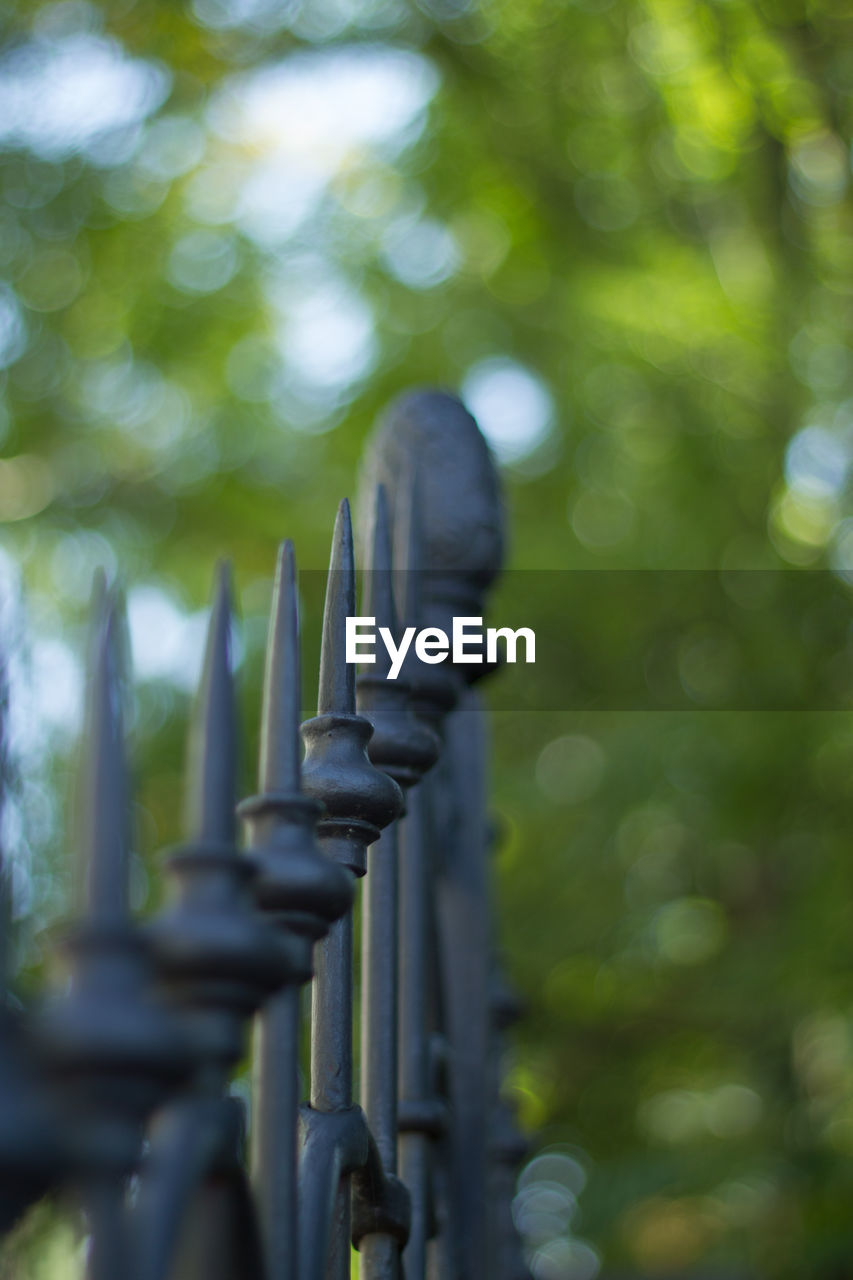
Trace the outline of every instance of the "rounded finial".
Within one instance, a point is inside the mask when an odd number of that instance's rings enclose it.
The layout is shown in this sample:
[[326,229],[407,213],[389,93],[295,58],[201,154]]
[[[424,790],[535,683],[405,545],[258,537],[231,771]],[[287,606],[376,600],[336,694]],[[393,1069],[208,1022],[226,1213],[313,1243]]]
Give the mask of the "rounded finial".
[[481,612],[483,595],[502,567],[505,541],[503,508],[497,470],[479,426],[459,398],[446,391],[426,389],[408,393],[394,400],[376,427],[365,458],[362,481],[368,495],[381,483],[387,490],[392,522],[397,523],[400,504],[404,499],[405,477],[416,469],[422,510],[421,532],[424,581],[423,601],[426,623],[440,625],[445,614]]

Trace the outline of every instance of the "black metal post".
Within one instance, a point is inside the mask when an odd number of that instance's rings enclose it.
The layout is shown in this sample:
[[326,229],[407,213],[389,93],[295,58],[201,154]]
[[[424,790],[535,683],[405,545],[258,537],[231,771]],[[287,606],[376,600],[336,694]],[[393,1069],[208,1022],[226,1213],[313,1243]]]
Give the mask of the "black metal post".
[[[176,1274],[189,1280],[232,1277],[236,1270],[247,1279],[263,1274],[254,1216],[246,1212],[247,1190],[242,1158],[244,1123],[241,1105],[227,1094],[229,1076],[244,1052],[246,1026],[257,1008],[298,972],[300,958],[293,940],[276,932],[257,910],[252,889],[257,867],[235,848],[236,724],[231,655],[231,609],[227,569],[221,566],[218,576],[201,681],[190,738],[187,825],[189,844],[168,856],[167,868],[175,887],[174,902],[151,927],[162,984],[185,1024],[194,1060],[193,1087],[161,1115],[152,1135],[150,1167],[143,1174],[136,1216],[138,1249],[144,1268],[141,1280],[161,1280]],[[206,1216],[215,1214],[217,1230],[215,1250]],[[207,1205],[207,1215],[198,1212],[198,1204]]]
[[58,1094],[89,1221],[90,1241],[86,1270],[91,1280],[114,1280],[117,1276],[134,1278],[137,1264],[125,1204],[125,1188],[141,1154],[144,1121],[188,1070],[187,1051],[176,1023],[152,996],[153,970],[147,940],[133,927],[128,913],[129,791],[125,762],[122,711],[124,697],[118,600],[99,577],[95,585],[85,748],[82,774],[78,888],[83,916],[63,939],[71,979],[66,992],[49,1005],[39,1027],[41,1046]]
[[[324,617],[317,717],[302,725],[306,744],[304,779],[306,791],[324,803],[327,812],[317,828],[321,847],[355,877],[366,872],[366,849],[403,807],[400,790],[390,777],[370,764],[366,749],[374,730],[367,720],[355,714],[355,671],[345,658],[346,617],[355,615],[355,566],[349,505],[342,502],[335,526]],[[352,914],[348,911],[333,925],[315,953],[316,975],[312,990],[311,1071],[311,1106],[315,1112],[336,1115],[352,1108],[353,1060]],[[328,1280],[342,1280],[349,1275],[350,1225],[349,1186],[344,1178],[336,1196],[327,1270]]]
[[299,987],[313,977],[313,947],[352,904],[352,879],[346,870],[320,853],[313,835],[322,806],[302,792],[299,733],[301,696],[296,573],[292,544],[283,543],[278,561],[267,649],[259,772],[260,794],[239,806],[248,825],[253,858],[259,870],[256,888],[259,905],[281,933],[291,938],[298,948],[298,966],[290,982],[270,1000],[259,1021],[256,1040],[252,1158],[253,1175],[265,1242],[268,1280],[296,1280],[298,1261],[297,1130],[299,1095]]
[[[362,1103],[387,1178],[397,1175],[398,1010],[398,923],[399,841],[396,821],[384,831],[373,852],[363,897],[362,958]],[[384,647],[373,665],[358,678],[358,705],[375,728],[368,750],[371,759],[407,792],[437,760],[440,745],[434,734],[411,713],[411,685],[405,678],[389,679],[390,660]],[[384,488],[379,485],[375,492],[363,608],[365,616],[375,617],[376,627],[386,627],[395,638],[399,636],[394,599],[391,534]],[[359,1239],[363,1280],[393,1280],[400,1273],[398,1240],[389,1232],[370,1231]]]
[[[448,1046],[448,1085],[452,1114],[447,1137],[447,1193],[452,1201],[445,1218],[441,1254],[450,1275],[476,1280],[485,1275],[486,1125],[484,1087],[487,1050],[486,986],[489,938],[486,917],[483,715],[476,695],[463,691],[456,709],[448,714],[426,684],[418,701],[444,728],[444,747],[431,794],[439,814],[433,814],[434,833],[444,855],[433,863],[431,894],[435,901]],[[424,623],[451,633],[453,615],[482,616],[484,593],[500,569],[503,549],[503,518],[496,470],[477,424],[458,399],[443,392],[423,391],[401,397],[391,407],[374,438],[365,468],[366,483],[386,485],[395,522],[411,503],[412,476],[417,478],[423,521],[422,611]],[[457,688],[482,670],[468,666],[457,671]]]

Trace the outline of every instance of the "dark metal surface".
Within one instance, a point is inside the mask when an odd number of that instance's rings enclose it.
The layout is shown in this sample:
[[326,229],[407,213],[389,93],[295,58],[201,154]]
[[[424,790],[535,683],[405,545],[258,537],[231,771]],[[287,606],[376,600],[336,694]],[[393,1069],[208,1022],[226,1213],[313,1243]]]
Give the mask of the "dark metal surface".
[[[490,941],[486,857],[484,722],[477,696],[458,687],[483,668],[469,666],[458,671],[455,710],[427,680],[418,692],[429,721],[442,725],[443,749],[431,795],[433,852],[430,889],[438,938],[437,968],[445,1017],[438,1029],[448,1042],[447,1088],[451,1117],[443,1147],[450,1165],[444,1170],[445,1204],[439,1208],[441,1271],[470,1280],[485,1276],[487,1121],[484,1083],[487,1060],[487,967]],[[365,483],[386,485],[396,519],[407,522],[408,554],[420,559],[406,563],[407,599],[424,623],[451,632],[453,615],[482,616],[485,592],[501,568],[504,544],[503,514],[495,468],[475,421],[456,397],[443,392],[424,391],[407,394],[392,405],[376,433],[365,463]]]
[[131,1273],[134,1262],[125,1198],[128,1180],[138,1166],[145,1121],[173,1087],[182,1081],[189,1066],[187,1047],[178,1024],[153,994],[154,966],[149,945],[128,915],[129,791],[125,762],[122,708],[124,697],[119,638],[119,602],[100,580],[95,587],[82,793],[86,811],[80,830],[78,883],[83,915],[64,935],[62,949],[70,978],[64,991],[48,1004],[37,1028],[42,1058],[51,1077],[72,1158],[71,1176],[81,1189],[91,1237],[86,1271],[92,1280],[108,1280]]
[[[244,1052],[247,1025],[258,1006],[298,971],[298,955],[292,941],[279,935],[258,912],[252,890],[255,867],[236,847],[236,723],[231,655],[231,616],[227,570],[222,566],[218,574],[201,681],[190,737],[187,825],[189,844],[168,857],[167,868],[175,887],[174,903],[155,921],[150,931],[164,991],[181,1014],[193,1058],[192,1088],[167,1107],[154,1157],[143,1170],[138,1207],[138,1251],[145,1280],[172,1275],[172,1255],[177,1250],[179,1276],[226,1276],[238,1261],[247,1279],[259,1274],[257,1234],[245,1212],[245,1191],[241,1165],[243,1124],[235,1124],[236,1100],[227,1095],[228,1079]],[[198,1206],[206,1202],[218,1205],[217,1248],[211,1252],[209,1227]],[[173,1177],[174,1166],[181,1161],[185,1173],[180,1185]],[[157,1207],[170,1202],[169,1215]],[[184,1223],[175,1203],[187,1214]]]
[[[396,680],[384,647],[359,673],[345,659],[346,618],[356,614],[356,566],[348,503],[342,503],[335,523],[323,623],[317,715],[301,725],[298,590],[293,546],[285,542],[279,552],[266,651],[257,794],[235,805],[238,758],[228,569],[219,567],[188,751],[186,843],[164,859],[172,896],[155,920],[139,926],[130,916],[128,887],[132,840],[124,735],[123,621],[117,592],[96,582],[79,810],[76,921],[61,936],[68,978],[37,1014],[0,1009],[0,1233],[51,1190],[75,1189],[88,1230],[87,1273],[93,1280],[338,1280],[350,1275],[351,1246],[359,1250],[363,1280],[518,1280],[525,1272],[509,1209],[524,1145],[499,1085],[504,1036],[518,1010],[497,970],[488,885],[487,726],[471,677],[482,668],[425,665],[410,651]],[[404,627],[436,625],[450,631],[453,614],[477,615],[503,556],[503,524],[496,473],[475,422],[455,397],[425,390],[396,401],[373,437],[365,467],[361,514],[364,542],[361,612],[398,640]],[[300,1106],[301,990],[311,991],[309,1103]],[[251,1044],[251,1109],[232,1086]],[[361,981],[354,985],[356,906],[360,909]],[[239,849],[237,813],[246,827],[246,850]],[[358,1052],[352,1023],[360,1009]]]
[[[397,1180],[398,1096],[398,990],[399,843],[397,822],[386,829],[374,849],[363,895],[361,1058],[362,1069],[361,1102],[374,1138],[386,1181]],[[358,705],[375,729],[368,749],[371,760],[405,790],[416,785],[438,759],[441,744],[435,734],[411,712],[412,686],[405,677],[389,680],[390,661],[386,649],[358,680]],[[391,534],[385,489],[379,484],[373,495],[363,608],[363,615],[375,618],[376,627],[386,627],[398,641],[400,632],[395,609]],[[371,1230],[360,1242],[361,1270],[365,1280],[392,1280],[400,1274],[399,1241],[392,1232]]]
[[279,553],[267,649],[259,765],[260,794],[239,806],[248,827],[250,846],[257,871],[256,890],[258,904],[282,935],[298,946],[298,965],[291,982],[268,1003],[257,1025],[253,1089],[255,1113],[252,1167],[265,1244],[268,1274],[280,1280],[290,1280],[297,1275],[297,1238],[298,1216],[296,1153],[297,1108],[299,1101],[299,986],[312,978],[314,946],[352,903],[352,883],[347,870],[321,854],[314,835],[322,805],[303,793],[301,776],[299,627],[295,560],[292,544],[285,543]]
[[[366,750],[374,731],[370,722],[355,713],[354,667],[345,663],[345,619],[355,615],[355,564],[349,505],[342,502],[335,526],[324,616],[317,717],[302,726],[306,744],[305,786],[326,808],[319,827],[321,848],[357,877],[366,874],[366,849],[402,809],[402,796],[396,783],[372,764]],[[336,1115],[353,1107],[353,920],[349,910],[317,948],[316,975],[312,990],[311,1063],[310,1105],[319,1113]],[[327,1276],[332,1280],[349,1275],[350,1221],[349,1185],[342,1183],[338,1188],[331,1222]]]
[[407,499],[411,473],[416,473],[420,493],[425,619],[441,627],[440,617],[481,612],[484,595],[503,564],[505,532],[497,472],[477,423],[457,397],[443,391],[423,390],[402,395],[390,407],[375,433],[365,460],[363,480],[368,491],[383,483],[389,494],[392,522],[397,519],[399,507]]

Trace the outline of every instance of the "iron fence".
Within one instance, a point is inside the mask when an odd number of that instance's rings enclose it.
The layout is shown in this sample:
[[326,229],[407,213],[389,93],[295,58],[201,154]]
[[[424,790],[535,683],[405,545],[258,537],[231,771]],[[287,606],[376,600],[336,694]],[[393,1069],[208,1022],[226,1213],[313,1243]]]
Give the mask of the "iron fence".
[[[335,523],[323,623],[317,715],[300,726],[299,628],[295,555],[288,541],[280,549],[267,644],[257,794],[236,806],[237,762],[228,571],[219,568],[189,746],[186,843],[165,857],[172,899],[155,920],[136,922],[128,904],[129,790],[124,760],[122,622],[118,592],[101,581],[95,590],[82,787],[77,916],[60,943],[70,980],[33,1013],[0,1010],[0,1224],[7,1233],[40,1198],[71,1190],[83,1206],[90,1280],[253,1280],[336,1280],[349,1275],[354,1244],[363,1277],[514,1280],[524,1273],[509,1207],[524,1146],[500,1089],[501,1041],[518,1011],[498,972],[489,906],[486,728],[478,694],[467,677],[483,668],[428,665],[408,656],[402,677],[392,681],[381,656],[360,675],[345,659],[345,620],[356,613],[356,569],[349,506],[342,502]],[[399,624],[449,628],[453,614],[481,615],[485,593],[500,567],[503,536],[498,484],[484,441],[460,402],[446,393],[419,391],[394,404],[372,440],[362,479],[364,586],[360,611],[396,633]],[[360,1105],[355,1102],[353,909],[361,892]],[[300,1105],[301,991],[311,992],[309,1101]],[[230,1086],[254,1023],[250,1118]],[[238,817],[247,833],[245,850],[238,846]]]

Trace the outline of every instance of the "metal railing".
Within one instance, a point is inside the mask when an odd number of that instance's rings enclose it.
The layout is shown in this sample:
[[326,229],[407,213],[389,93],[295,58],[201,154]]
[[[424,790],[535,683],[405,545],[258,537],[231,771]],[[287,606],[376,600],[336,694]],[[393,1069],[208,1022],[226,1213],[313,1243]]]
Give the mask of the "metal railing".
[[[501,566],[502,522],[497,482],[484,440],[460,401],[442,392],[418,392],[395,403],[372,441],[361,486],[367,511],[362,602],[356,610],[356,569],[348,503],[342,502],[335,524],[323,622],[317,715],[300,726],[300,665],[296,567],[290,542],[280,549],[268,637],[256,795],[235,805],[237,763],[228,572],[219,569],[188,750],[187,843],[165,857],[172,901],[153,921],[135,922],[128,906],[129,792],[124,760],[123,624],[117,592],[101,582],[96,586],[81,798],[77,919],[61,941],[70,981],[31,1015],[0,1009],[0,1225],[7,1233],[41,1197],[71,1190],[83,1206],[90,1280],[253,1280],[336,1280],[350,1274],[353,1244],[363,1277],[513,1280],[525,1274],[511,1220],[515,1170],[525,1150],[500,1091],[501,1039],[517,1011],[497,972],[489,909],[484,716],[465,669],[408,659],[401,678],[391,681],[381,657],[361,675],[345,659],[345,619],[360,612],[396,633],[399,624],[449,628],[453,614],[481,615],[484,593]],[[244,1104],[229,1088],[254,1022],[248,1161]],[[311,991],[309,1102],[300,1106],[301,992]],[[353,910],[361,893],[361,991],[353,979]],[[360,1106],[355,1103],[354,1005],[360,994]],[[238,849],[238,816],[247,831],[246,850]]]

